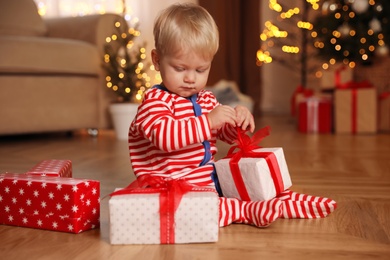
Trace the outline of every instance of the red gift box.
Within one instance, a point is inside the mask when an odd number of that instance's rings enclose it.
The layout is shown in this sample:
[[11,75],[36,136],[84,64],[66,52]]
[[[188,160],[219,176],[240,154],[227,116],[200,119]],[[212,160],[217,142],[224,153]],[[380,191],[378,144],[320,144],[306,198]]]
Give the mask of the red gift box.
[[54,160],[44,160],[40,162],[30,169],[26,174],[33,175],[45,176],[66,177],[72,177],[72,164],[70,160],[58,160],[52,159]]
[[311,89],[304,88],[303,86],[298,86],[293,93],[293,94],[290,101],[291,111],[290,111],[292,116],[296,116],[297,112],[297,109],[299,102],[308,97],[310,97],[314,95],[314,91]]
[[332,129],[332,100],[324,97],[312,97],[307,99],[304,101],[299,103],[298,128],[299,131],[305,133],[330,133]]
[[390,131],[390,91],[388,92],[384,92],[379,95],[378,106],[378,129],[381,131]]
[[0,175],[0,224],[34,228],[73,233],[79,233],[91,229],[99,227],[100,203],[100,185],[99,181],[83,179],[48,177],[20,174],[5,173]]

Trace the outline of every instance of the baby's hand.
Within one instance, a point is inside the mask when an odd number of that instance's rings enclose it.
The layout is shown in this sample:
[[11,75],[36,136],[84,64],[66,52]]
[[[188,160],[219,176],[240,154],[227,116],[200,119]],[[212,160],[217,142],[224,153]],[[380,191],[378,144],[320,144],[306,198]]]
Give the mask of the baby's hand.
[[220,105],[212,110],[209,114],[207,114],[208,119],[210,126],[211,129],[216,129],[214,130],[220,129],[223,125],[227,123],[233,125],[231,126],[236,126],[237,119],[236,116],[236,111],[231,107],[224,105]]
[[255,128],[254,118],[250,111],[245,107],[240,105],[239,105],[235,107],[236,117],[236,125],[245,131],[248,130],[249,130],[252,134]]

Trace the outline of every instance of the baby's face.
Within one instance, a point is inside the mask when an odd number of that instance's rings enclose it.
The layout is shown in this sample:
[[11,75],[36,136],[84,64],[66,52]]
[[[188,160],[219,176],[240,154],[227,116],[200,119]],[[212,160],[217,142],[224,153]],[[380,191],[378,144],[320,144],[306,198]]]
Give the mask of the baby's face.
[[[185,52],[177,53],[157,57],[157,61],[153,58],[154,65],[156,70],[160,71],[164,86],[171,92],[184,97],[189,97],[205,88],[211,66],[212,58],[208,59],[197,53],[189,51]],[[158,55],[156,51],[153,55]]]

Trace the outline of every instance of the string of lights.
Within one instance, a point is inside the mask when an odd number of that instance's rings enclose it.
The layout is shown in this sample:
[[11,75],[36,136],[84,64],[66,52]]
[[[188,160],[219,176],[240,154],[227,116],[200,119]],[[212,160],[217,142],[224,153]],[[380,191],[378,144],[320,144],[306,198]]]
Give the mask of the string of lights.
[[[289,37],[289,32],[282,30],[272,21],[268,19],[265,23],[265,28],[260,35],[260,39],[263,43],[257,53],[258,66],[260,66],[264,63],[270,63],[273,61],[273,57],[271,54],[270,48],[274,47],[276,43],[277,44],[273,38],[285,38]],[[284,12],[283,7],[277,0],[269,0],[269,8],[274,11],[278,12],[280,14],[276,18],[278,22],[283,22],[289,19],[296,18],[294,17],[303,14],[299,7],[295,7],[291,8]],[[280,51],[287,53],[299,53],[300,49],[299,45],[286,45],[284,44],[280,46]],[[300,18],[296,23],[297,28],[308,30],[313,30],[313,25],[308,21],[302,21]],[[306,0],[311,6],[315,11],[319,8],[318,4],[319,0]]]
[[313,25],[308,19],[308,14],[310,10],[319,10],[319,0],[302,0],[301,7],[287,7],[288,4],[292,4],[291,1],[286,1],[283,5],[276,0],[269,0],[269,8],[278,14],[275,21],[271,20],[265,21],[264,28],[260,35],[261,44],[260,48],[257,52],[257,65],[261,66],[275,61],[284,65],[293,70],[300,71],[301,79],[300,85],[305,86],[308,73],[313,72],[314,68],[308,68],[308,58],[312,58],[309,47],[308,32],[313,29]]

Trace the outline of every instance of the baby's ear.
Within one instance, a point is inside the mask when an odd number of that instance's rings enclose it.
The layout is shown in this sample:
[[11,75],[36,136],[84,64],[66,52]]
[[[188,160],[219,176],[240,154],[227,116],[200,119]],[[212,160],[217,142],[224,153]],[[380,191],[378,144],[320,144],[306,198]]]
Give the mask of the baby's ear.
[[160,56],[157,51],[158,50],[154,49],[151,52],[151,54],[152,62],[156,71],[160,71],[159,64],[160,66]]

